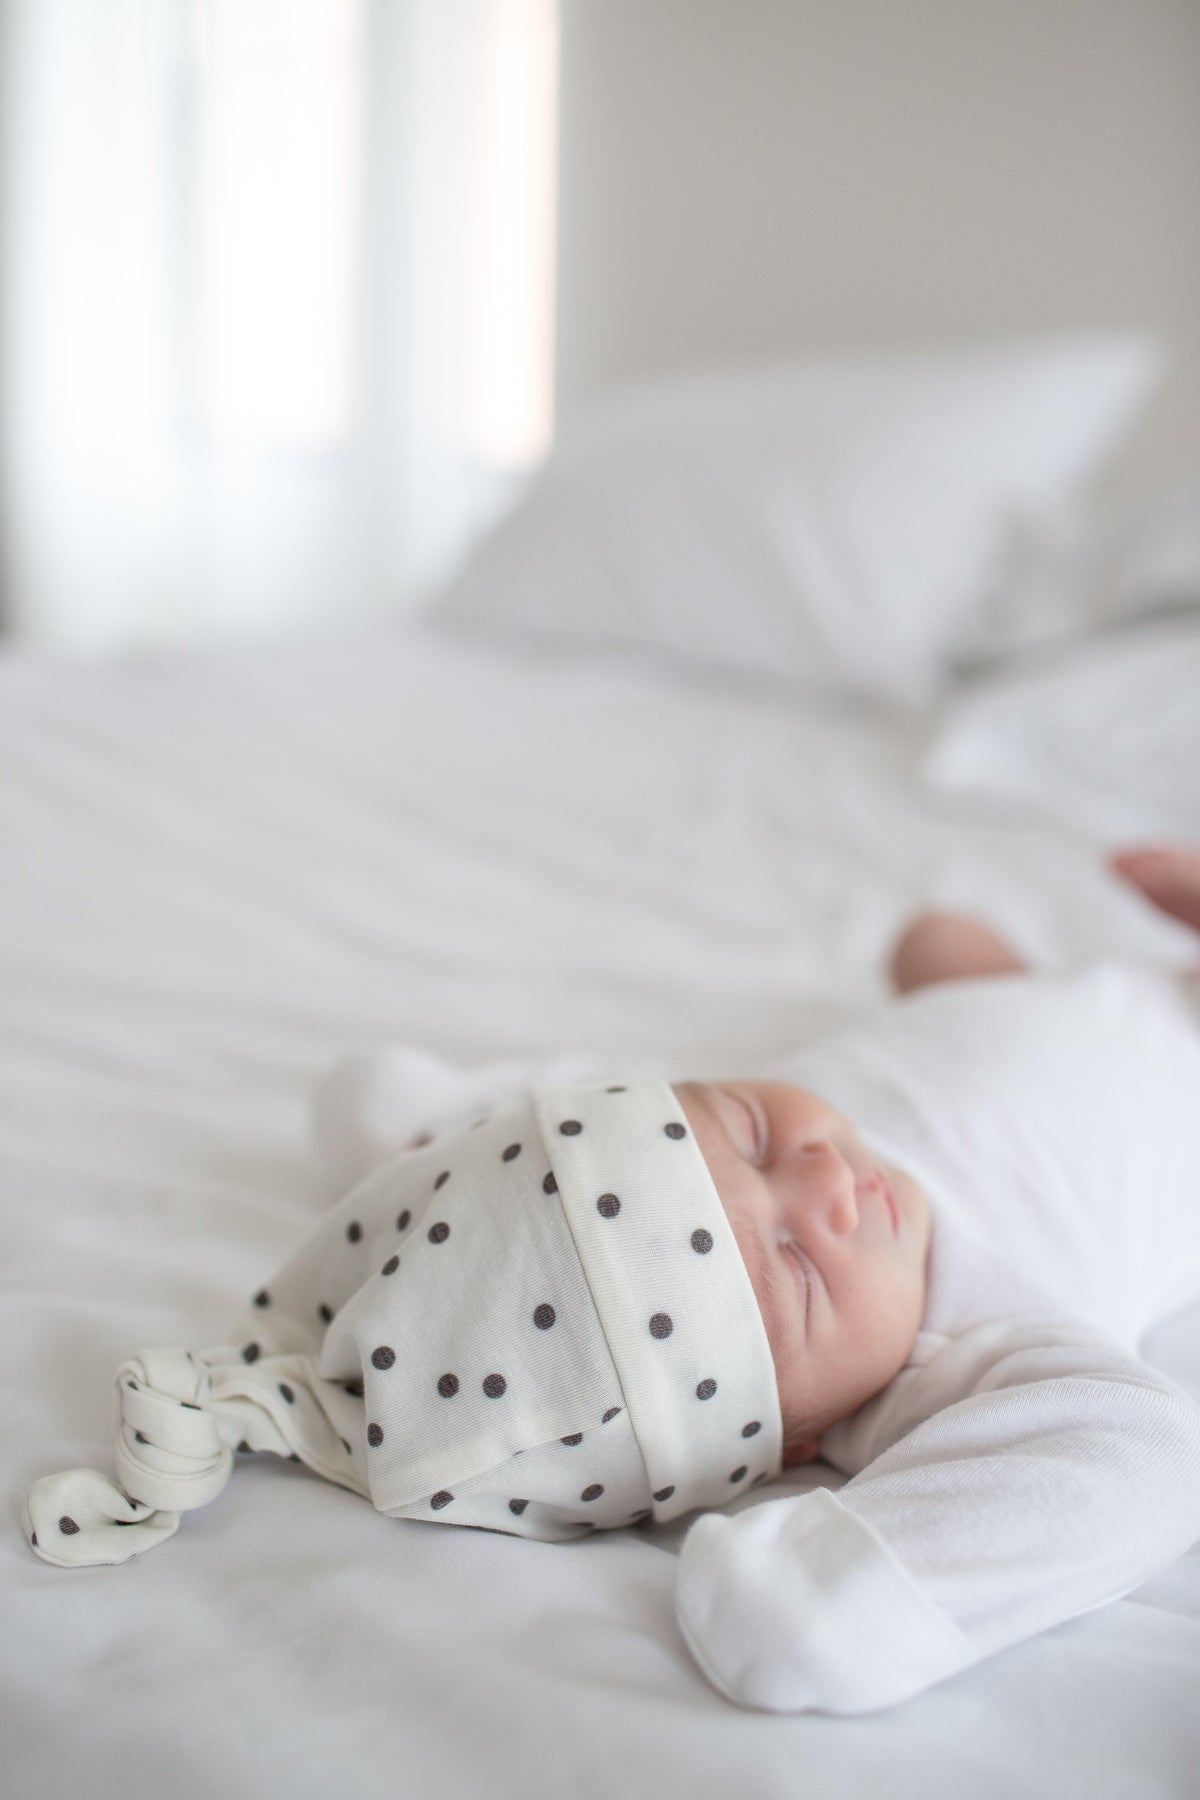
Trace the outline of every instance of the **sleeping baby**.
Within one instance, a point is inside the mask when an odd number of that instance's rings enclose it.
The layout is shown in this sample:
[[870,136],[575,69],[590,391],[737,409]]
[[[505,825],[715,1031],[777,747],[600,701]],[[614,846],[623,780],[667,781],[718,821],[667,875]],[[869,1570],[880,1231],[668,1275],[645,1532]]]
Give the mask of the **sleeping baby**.
[[[511,1066],[479,1083],[418,1052],[391,1055],[385,1086],[335,1082],[323,1101],[326,1132],[356,1180],[286,1265],[258,1291],[229,1343],[201,1352],[144,1349],[117,1370],[116,1480],[82,1468],[34,1484],[26,1527],[36,1553],[61,1566],[120,1562],[176,1532],[181,1514],[217,1497],[239,1453],[294,1457],[393,1516],[554,1540],[696,1512],[679,1557],[678,1614],[685,1640],[711,1682],[737,1703],[778,1711],[866,1712],[900,1702],[1005,1645],[1120,1596],[1200,1538],[1200,1407],[1138,1354],[1148,1328],[1200,1296],[1200,1029],[1186,985],[1106,963],[1056,978],[1030,975],[1004,940],[975,920],[931,913],[908,927],[892,957],[898,998],[748,1080],[550,1079],[518,1094]],[[1130,852],[1116,866],[1154,902],[1200,929],[1200,853]],[[754,1490],[818,1456],[834,1482],[770,1499]],[[442,1122],[408,1141],[423,1113]]]

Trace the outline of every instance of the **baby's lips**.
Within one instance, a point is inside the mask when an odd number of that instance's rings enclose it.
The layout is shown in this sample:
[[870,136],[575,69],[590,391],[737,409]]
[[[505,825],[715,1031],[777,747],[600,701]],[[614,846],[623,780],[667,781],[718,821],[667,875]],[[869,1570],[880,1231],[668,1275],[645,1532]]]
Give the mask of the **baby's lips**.
[[893,1232],[899,1234],[899,1211],[890,1185],[882,1169],[875,1165],[866,1176],[858,1178],[856,1182],[856,1189],[859,1200],[868,1195],[881,1199],[888,1213]]

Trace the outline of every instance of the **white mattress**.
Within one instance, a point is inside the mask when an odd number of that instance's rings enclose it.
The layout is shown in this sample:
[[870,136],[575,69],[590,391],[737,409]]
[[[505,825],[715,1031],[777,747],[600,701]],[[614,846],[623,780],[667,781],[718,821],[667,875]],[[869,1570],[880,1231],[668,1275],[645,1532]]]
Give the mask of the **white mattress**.
[[[647,673],[526,661],[421,635],[414,627],[257,652],[88,666],[15,657],[0,665],[0,1194],[4,1212],[2,1345],[8,1443],[1,1721],[6,1790],[17,1796],[389,1796],[835,1796],[1191,1796],[1200,1759],[1200,1548],[1123,1601],[1002,1655],[898,1710],[861,1720],[743,1714],[709,1690],[672,1622],[677,1533],[639,1529],[564,1547],[391,1520],[293,1466],[256,1459],[164,1549],[117,1569],[64,1572],[37,1561],[20,1536],[20,1495],[39,1474],[110,1458],[109,1376],[122,1355],[144,1344],[213,1342],[323,1204],[306,1133],[307,1089],[339,1051],[404,1039],[465,1062],[579,1050],[709,1073],[753,1067],[878,985],[881,953],[907,910],[930,899],[982,907],[1034,956],[1058,965],[1097,951],[1180,965],[1190,946],[1102,874],[1096,818],[1075,835],[922,783],[922,729],[874,714],[788,706]],[[1155,1354],[1200,1397],[1200,1313],[1161,1332]]]

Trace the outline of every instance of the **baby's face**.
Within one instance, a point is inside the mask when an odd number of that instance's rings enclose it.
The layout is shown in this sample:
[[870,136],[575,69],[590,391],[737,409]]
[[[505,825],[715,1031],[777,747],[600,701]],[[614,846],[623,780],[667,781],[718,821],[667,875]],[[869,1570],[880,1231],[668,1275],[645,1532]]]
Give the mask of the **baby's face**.
[[819,1450],[820,1434],[881,1390],[904,1365],[912,1349],[924,1312],[930,1219],[927,1197],[910,1177],[874,1157],[847,1118],[807,1090],[781,1083],[735,1080],[716,1083],[681,1083],[676,1089],[730,1221],[756,1294],[774,1359],[785,1431],[785,1462],[802,1462]]

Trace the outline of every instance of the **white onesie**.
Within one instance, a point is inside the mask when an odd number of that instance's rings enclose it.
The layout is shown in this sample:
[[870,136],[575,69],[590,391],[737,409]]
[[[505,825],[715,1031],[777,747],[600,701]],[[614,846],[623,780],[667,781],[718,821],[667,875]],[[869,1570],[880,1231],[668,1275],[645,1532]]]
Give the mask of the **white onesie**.
[[1200,1029],[1180,989],[1164,979],[1105,964],[1068,977],[999,977],[929,987],[764,1071],[818,1092],[847,1114],[882,1156],[911,1172],[929,1195],[933,1216],[927,1311],[912,1361],[879,1397],[824,1437],[823,1454],[850,1482],[698,1520],[682,1546],[678,1618],[693,1652],[713,1683],[740,1704],[781,1711],[865,1712],[896,1703],[1006,1645],[1120,1596],[1200,1538],[1200,1406],[1137,1354],[1145,1331],[1200,1295]]

